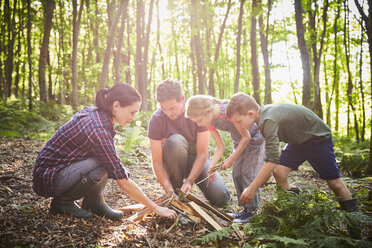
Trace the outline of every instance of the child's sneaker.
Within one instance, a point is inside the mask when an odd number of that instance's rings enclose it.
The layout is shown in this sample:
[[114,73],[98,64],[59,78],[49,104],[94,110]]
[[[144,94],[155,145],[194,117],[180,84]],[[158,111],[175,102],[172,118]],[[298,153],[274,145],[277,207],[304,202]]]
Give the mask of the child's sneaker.
[[248,222],[251,217],[252,219],[253,215],[250,211],[246,209],[242,209],[241,211],[234,213],[229,213],[230,216],[234,217],[233,223],[242,224],[244,224]]

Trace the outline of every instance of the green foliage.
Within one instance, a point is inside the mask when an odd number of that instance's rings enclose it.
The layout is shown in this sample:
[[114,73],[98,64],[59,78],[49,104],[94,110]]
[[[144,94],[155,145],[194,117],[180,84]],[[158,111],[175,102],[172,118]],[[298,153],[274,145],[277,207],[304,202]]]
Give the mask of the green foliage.
[[[260,213],[253,217],[248,224],[244,225],[244,233],[248,242],[245,247],[333,247],[337,248],[344,247],[370,247],[372,242],[361,240],[355,240],[349,237],[346,227],[347,225],[354,226],[362,222],[367,223],[372,223],[372,218],[364,215],[359,212],[347,212],[340,210],[337,202],[329,198],[323,190],[305,189],[298,194],[278,188],[270,200],[262,205]],[[221,241],[225,237],[229,237],[233,229],[225,228],[223,230],[211,233],[198,240],[204,243],[214,242],[215,244]]]
[[133,147],[137,145],[142,145],[147,141],[148,141],[146,134],[146,130],[142,127],[134,125],[131,125],[124,128],[120,126],[116,125],[118,126],[115,126],[116,131],[120,132],[120,135],[117,135],[116,137],[118,141],[118,143],[117,141],[118,146],[123,146],[124,151],[129,152],[133,152]]
[[369,160],[369,141],[361,142],[356,142],[348,138],[344,137],[335,137],[335,152],[336,158],[340,161],[339,166],[353,177],[363,177],[367,175],[367,171]]
[[[234,145],[233,146],[233,141],[230,136],[230,133],[229,133],[225,131],[219,131],[221,135],[225,145],[225,149],[220,161],[221,162],[233,153]],[[212,153],[216,149],[216,145],[212,137],[210,140],[209,149]]]
[[0,135],[14,138],[21,137],[25,137],[42,140],[48,140],[54,133],[57,128],[68,120],[72,114],[72,109],[65,105],[59,105],[52,102],[36,104],[34,110],[30,112],[25,109],[21,101],[14,101],[7,104],[0,104]]
[[6,105],[0,104],[0,136],[18,137],[44,138],[49,133],[53,132],[53,123],[38,114],[34,112],[30,112],[26,110],[22,109],[18,109],[16,105]]
[[351,213],[343,211],[337,209],[338,205],[334,200],[328,198],[324,191],[308,189],[304,190],[299,194],[297,194],[279,189],[275,194],[272,200],[266,203],[262,206],[262,212],[251,219],[251,222],[246,225],[244,229],[246,235],[253,237],[252,242],[256,243],[260,240],[256,237],[264,238],[268,243],[273,243],[273,247],[366,247],[371,245],[370,241],[352,240],[348,235],[346,229],[346,225],[356,225],[362,221],[370,223],[372,219],[360,213]]
[[212,232],[204,236],[197,240],[197,242],[199,242],[205,244],[212,242],[213,243],[220,241],[225,238],[228,238],[234,231],[234,229],[229,227],[225,227],[220,230],[218,230],[214,232]]

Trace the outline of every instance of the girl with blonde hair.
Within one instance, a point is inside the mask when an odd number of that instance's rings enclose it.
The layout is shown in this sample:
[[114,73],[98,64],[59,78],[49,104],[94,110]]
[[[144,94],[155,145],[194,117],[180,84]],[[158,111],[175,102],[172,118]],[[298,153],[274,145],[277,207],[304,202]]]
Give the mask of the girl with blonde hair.
[[[253,125],[249,131],[239,129],[234,124],[231,119],[228,118],[225,113],[228,102],[228,100],[220,100],[211,96],[203,95],[195,95],[187,100],[186,105],[186,116],[201,126],[207,126],[215,142],[216,146],[210,165],[209,170],[211,172],[221,159],[225,149],[225,145],[219,130],[225,131],[229,132],[234,144],[234,152],[221,163],[223,170],[232,167],[232,174],[234,183],[237,193],[238,201],[245,188],[249,186],[254,179],[264,163],[264,139],[259,130],[257,125]],[[251,203],[243,205],[240,202],[239,205],[244,207],[241,211],[232,214],[235,223],[246,223],[253,215],[260,201],[260,195],[259,192],[255,195],[255,198]],[[214,175],[210,176],[211,181],[215,180]]]

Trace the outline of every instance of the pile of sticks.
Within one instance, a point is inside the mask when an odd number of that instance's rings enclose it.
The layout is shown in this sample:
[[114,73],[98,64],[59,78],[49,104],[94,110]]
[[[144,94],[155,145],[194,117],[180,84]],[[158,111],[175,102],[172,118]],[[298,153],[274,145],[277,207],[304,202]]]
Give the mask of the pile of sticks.
[[[178,196],[174,193],[169,193],[161,197],[155,201],[158,205],[174,209],[179,215],[185,218],[189,221],[193,223],[200,223],[204,221],[211,225],[214,229],[219,230],[226,226],[230,226],[232,223],[233,217],[213,207],[208,203],[201,200],[191,193],[186,194],[179,192]],[[137,204],[135,205],[128,206],[120,210],[127,211],[135,211],[137,212],[128,219],[134,221],[138,221],[145,220],[147,216],[151,215],[152,211],[141,204]]]

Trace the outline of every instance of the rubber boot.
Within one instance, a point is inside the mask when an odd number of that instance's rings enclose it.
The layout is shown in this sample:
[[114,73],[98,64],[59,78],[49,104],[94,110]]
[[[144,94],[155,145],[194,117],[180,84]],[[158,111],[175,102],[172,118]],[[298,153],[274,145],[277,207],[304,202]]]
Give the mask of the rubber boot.
[[91,177],[89,173],[86,177],[88,181],[91,186],[90,190],[85,195],[84,200],[83,198],[82,208],[89,210],[93,213],[99,216],[105,217],[112,220],[117,220],[122,218],[123,216],[123,212],[114,210],[108,206],[104,199],[103,191],[107,182],[107,177],[104,177],[101,181],[97,182],[95,182]]
[[[350,212],[359,212],[358,199],[354,198],[353,199],[340,202],[341,209]],[[361,230],[361,223],[359,222],[352,225],[348,224],[347,227],[348,232],[350,237],[354,239],[362,239]]]
[[50,207],[50,212],[53,214],[66,214],[71,215],[78,218],[88,218],[94,216],[90,211],[83,209],[76,203],[74,201],[82,198],[85,194],[87,187],[87,182],[83,177],[74,185],[60,196],[53,198]]

